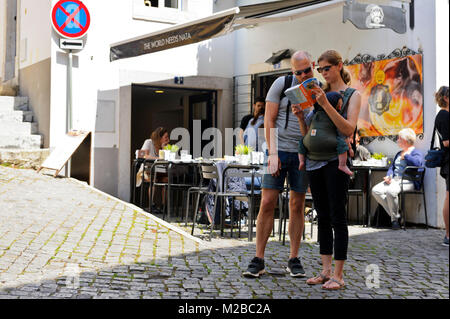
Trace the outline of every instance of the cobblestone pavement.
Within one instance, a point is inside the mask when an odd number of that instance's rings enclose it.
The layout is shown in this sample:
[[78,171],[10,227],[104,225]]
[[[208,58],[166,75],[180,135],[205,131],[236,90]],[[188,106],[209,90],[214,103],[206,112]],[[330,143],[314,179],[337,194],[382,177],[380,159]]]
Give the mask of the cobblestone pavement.
[[[370,229],[354,226],[350,228],[349,258],[345,268],[346,287],[338,292],[323,291],[319,286],[309,287],[304,279],[293,279],[285,273],[290,244],[283,246],[276,237],[269,240],[266,256],[266,269],[269,273],[258,279],[248,279],[241,276],[255,252],[255,243],[244,240],[215,238],[210,242],[204,243],[145,213],[139,209],[108,196],[75,180],[53,177],[30,170],[22,170],[0,167],[0,298],[180,298],[184,299],[237,298],[294,298],[386,298],[399,299],[422,298],[449,298],[449,250],[441,245],[444,232],[440,230],[409,229],[405,231]],[[318,248],[313,239],[307,238],[301,245],[302,262],[309,276],[320,272]],[[375,277],[379,269],[379,288]]]

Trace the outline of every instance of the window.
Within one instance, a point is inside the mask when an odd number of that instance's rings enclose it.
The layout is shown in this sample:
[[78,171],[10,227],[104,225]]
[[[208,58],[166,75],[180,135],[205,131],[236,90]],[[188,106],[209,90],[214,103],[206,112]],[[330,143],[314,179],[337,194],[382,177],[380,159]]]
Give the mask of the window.
[[169,8],[178,9],[179,7],[179,2],[185,2],[182,0],[144,0],[144,2],[145,6],[149,7],[164,8]]
[[[199,14],[198,9],[189,4],[190,0],[132,0],[133,10],[133,19],[173,24],[181,23],[198,18]],[[194,0],[194,4],[197,1],[202,2],[203,0]],[[193,12],[189,11],[194,8]]]
[[144,2],[145,6],[158,7],[159,5],[159,0],[144,0]]
[[178,0],[166,0],[164,1],[165,3],[165,7],[170,8],[174,8],[178,9]]

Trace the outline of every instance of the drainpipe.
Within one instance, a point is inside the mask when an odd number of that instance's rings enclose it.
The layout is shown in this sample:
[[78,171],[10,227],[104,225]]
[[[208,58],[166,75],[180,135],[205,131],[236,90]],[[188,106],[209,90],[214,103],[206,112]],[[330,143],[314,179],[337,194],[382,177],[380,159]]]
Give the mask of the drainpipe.
[[21,14],[21,0],[17,0],[16,5],[16,15],[15,19],[16,27],[16,42],[15,63],[15,72],[14,77],[12,81],[13,88],[16,92],[16,96],[20,94],[19,78],[20,62],[20,40],[21,42],[20,36],[21,32],[20,28]]

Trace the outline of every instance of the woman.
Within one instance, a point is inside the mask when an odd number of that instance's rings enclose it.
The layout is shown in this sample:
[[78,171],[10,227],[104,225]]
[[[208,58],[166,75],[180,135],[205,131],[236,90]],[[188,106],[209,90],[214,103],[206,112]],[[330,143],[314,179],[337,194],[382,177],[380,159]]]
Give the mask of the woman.
[[[143,157],[146,159],[159,159],[159,151],[164,149],[164,148],[170,141],[168,131],[164,127],[160,127],[155,130],[151,133],[151,138],[146,140],[142,146],[141,151],[145,151],[146,155]],[[160,172],[156,171],[156,181],[165,183],[169,180],[166,172]],[[140,186],[142,182],[142,178],[143,164],[137,174],[136,181],[136,187]],[[161,198],[161,201],[164,206],[165,200],[165,192],[163,188],[161,196],[158,195],[157,198]],[[153,205],[151,208],[152,212],[159,213],[162,212]],[[145,173],[145,180],[148,181],[150,177]],[[150,195],[150,188],[149,193]]]
[[[315,161],[307,158],[306,164],[314,205],[318,213],[318,232],[323,270],[318,276],[307,280],[307,284],[313,285],[322,284],[322,289],[335,290],[344,287],[343,273],[344,263],[347,258],[348,238],[348,231],[346,217],[346,206],[349,181],[349,176],[342,171],[338,169],[338,154],[334,158],[324,161]],[[344,70],[342,58],[339,53],[333,50],[329,50],[322,54],[318,60],[319,66],[317,70],[322,74],[327,83],[323,91],[319,86],[314,91],[317,98],[317,102],[325,111],[338,130],[345,136],[351,137],[355,131],[360,110],[361,98],[360,94],[348,86],[350,82],[350,74]],[[344,104],[341,111],[336,110],[328,101],[325,92],[337,92],[343,94]],[[303,116],[303,112],[295,112],[293,107],[293,111],[298,117],[302,135],[306,135],[308,131],[307,124]],[[332,264],[333,247],[334,249],[335,268],[333,273]]]
[[445,179],[446,183],[446,197],[444,201],[443,213],[444,221],[446,229],[446,233],[444,238],[443,245],[449,247],[449,86],[442,86],[435,95],[436,103],[440,106],[441,110],[437,115],[435,121],[436,129],[438,133],[441,149],[445,150],[445,156],[443,165],[440,171],[441,176]]
[[263,128],[264,126],[265,103],[264,98],[258,97],[255,102],[253,117],[247,125],[243,134],[244,138],[244,144],[250,147],[255,151],[259,151],[261,149],[262,143],[260,143],[259,138],[258,132],[259,128]]
[[151,133],[151,138],[146,140],[143,145],[141,149],[142,150],[148,152],[148,155],[145,156],[146,159],[158,159],[159,157],[159,151],[164,149],[165,146],[170,143],[169,135],[167,129],[163,128],[164,127],[160,127]]
[[[383,206],[383,207],[390,216],[392,223],[392,229],[396,230],[400,228],[400,220],[398,200],[398,196],[401,190],[401,181],[404,170],[408,166],[423,166],[424,162],[424,156],[419,150],[415,149],[414,144],[416,140],[416,134],[412,129],[407,128],[400,131],[397,142],[398,146],[402,149],[397,153],[383,181],[372,188],[372,194],[378,203]],[[420,189],[421,185],[404,179],[403,184],[403,190],[407,191],[411,191],[415,189]]]

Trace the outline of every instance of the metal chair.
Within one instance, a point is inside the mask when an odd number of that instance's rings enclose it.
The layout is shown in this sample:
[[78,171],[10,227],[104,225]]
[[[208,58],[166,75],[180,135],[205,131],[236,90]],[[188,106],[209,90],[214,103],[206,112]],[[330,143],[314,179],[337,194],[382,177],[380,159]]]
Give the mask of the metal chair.
[[[363,208],[363,227],[365,225],[364,220],[366,220],[366,213],[364,207],[364,196],[365,194],[364,187],[360,188],[349,188],[347,195],[347,202],[346,209],[347,219],[348,221],[349,211],[349,200],[351,196],[356,196],[357,202],[356,210],[357,212],[357,223],[359,224],[360,219],[359,208],[359,197],[361,197],[362,204]],[[353,182],[355,182],[356,178],[361,175],[359,175],[359,171],[355,170],[357,171],[354,171]]]
[[[279,236],[279,240],[282,241],[282,245],[285,245],[286,232],[287,226],[287,219],[289,216],[289,195],[290,189],[288,183],[279,196],[279,209],[280,213]],[[305,205],[308,201],[312,203],[312,207],[311,214],[314,210],[314,206],[311,193],[305,193]],[[313,220],[311,220],[311,238],[313,235]],[[305,227],[304,226],[302,235],[304,240],[306,237]]]
[[[195,176],[194,172],[194,181],[191,183],[187,180],[188,174],[181,174],[181,178],[180,176],[175,177],[173,170],[174,167],[178,165],[187,165],[187,163],[174,163],[166,161],[156,161],[152,166],[151,170],[153,177],[153,181],[151,186],[159,186],[165,188],[165,203],[163,211],[163,221],[166,217],[166,214],[169,221],[171,217],[172,207],[174,203],[177,203],[177,201],[171,201],[172,192],[175,191],[182,192],[186,191],[194,185],[196,185]],[[156,182],[156,172],[153,175],[153,172],[158,168],[162,171],[167,172],[168,176],[168,182]],[[151,195],[150,202],[150,208],[154,200]],[[188,165],[193,166],[189,162]],[[197,165],[195,163],[194,167]]]
[[[203,180],[201,174],[201,170],[200,165],[198,165],[196,171],[198,177],[198,181],[199,181],[197,186],[190,187],[187,192],[187,200],[185,214],[185,226],[189,225],[188,224],[188,219],[190,204],[190,200],[191,194],[193,194],[197,193],[198,200],[200,198],[201,194],[201,193],[209,191],[208,190],[208,186],[203,186]],[[194,207],[194,212],[199,209],[197,208],[199,207]],[[194,202],[197,203],[197,201]]]
[[[227,181],[231,178],[251,178],[250,190],[246,188],[245,196],[236,196],[232,201],[230,216],[231,224],[230,236],[233,237],[234,211],[234,201],[236,200],[240,202],[240,207],[238,215],[239,239],[241,235],[241,220],[242,202],[248,202],[248,240],[252,242],[253,236],[253,230],[254,222],[256,219],[256,210],[255,199],[261,197],[261,189],[255,189],[255,179],[262,178],[262,174],[257,171],[258,166],[250,165],[232,165],[225,167],[223,174],[222,189],[226,192],[226,188],[228,185]],[[222,223],[221,233],[223,236],[223,221]],[[222,213],[222,218],[225,216]]]
[[[145,209],[144,204],[146,195],[145,191],[152,187],[152,183],[151,179],[152,179],[151,167],[155,161],[154,159],[142,159],[142,163],[143,167],[141,178],[140,192],[139,196],[140,196],[139,202],[140,200],[140,204],[139,206],[143,209]],[[145,179],[146,173],[150,173],[149,178],[149,180]],[[151,204],[149,207],[149,211],[151,212]],[[150,196],[151,194],[151,190],[149,195]]]
[[[247,192],[243,193],[234,193],[228,192],[222,188],[222,189],[226,191],[219,191],[219,186],[220,178],[216,164],[213,162],[204,162],[200,163],[201,179],[200,185],[203,185],[203,180],[214,180],[216,184],[216,190],[212,191],[199,189],[198,192],[199,196],[197,198],[196,205],[195,205],[193,222],[191,234],[194,235],[195,224],[196,222],[198,209],[199,205],[200,195],[210,195],[214,196],[214,210],[211,217],[211,229],[209,235],[209,240],[211,240],[213,231],[214,230],[216,213],[218,210],[218,200],[220,197],[221,201],[225,197],[231,197],[243,201],[249,201],[249,205],[251,205],[251,201]],[[223,236],[223,227],[224,215],[222,212],[221,217],[221,233]],[[249,220],[249,224],[253,221]],[[250,239],[250,233],[249,235],[249,241]]]
[[[410,194],[422,194],[424,207],[426,229],[428,229],[428,222],[426,202],[425,191],[425,187],[424,180],[426,169],[425,167],[407,166],[404,171],[402,176],[401,183],[400,202],[401,202],[400,209],[402,217],[403,223],[403,229],[406,230],[406,212],[404,208],[405,195]],[[408,180],[414,182],[419,182],[421,185],[420,189],[418,190],[415,189],[410,191],[403,189],[403,180]]]

